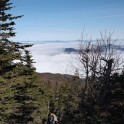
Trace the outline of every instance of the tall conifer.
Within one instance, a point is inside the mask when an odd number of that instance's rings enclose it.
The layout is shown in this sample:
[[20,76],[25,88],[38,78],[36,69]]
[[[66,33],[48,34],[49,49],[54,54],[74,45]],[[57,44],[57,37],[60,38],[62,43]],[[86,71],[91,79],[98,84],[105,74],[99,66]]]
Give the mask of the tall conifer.
[[[29,54],[28,50],[26,50],[26,48],[32,46],[30,45],[23,45],[16,42],[12,42],[9,38],[14,37],[16,33],[15,34],[14,27],[15,23],[14,20],[23,17],[21,16],[14,16],[11,14],[6,13],[13,8],[11,3],[10,0],[0,0],[0,123],[5,124],[10,123],[23,124],[27,124],[28,122],[33,120],[31,116],[34,110],[34,108],[36,109],[35,105],[35,101],[36,101],[34,96],[35,94],[35,89],[36,91],[37,87],[35,84],[37,76],[36,78],[35,74],[34,69],[32,65],[32,60],[30,55]],[[24,56],[23,58],[22,52],[26,54]]]

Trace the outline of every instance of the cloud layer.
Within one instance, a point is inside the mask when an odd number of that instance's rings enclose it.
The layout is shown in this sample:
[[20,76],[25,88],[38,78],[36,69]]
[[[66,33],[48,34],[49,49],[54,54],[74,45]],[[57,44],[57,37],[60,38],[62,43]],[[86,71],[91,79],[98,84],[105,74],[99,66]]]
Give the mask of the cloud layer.
[[39,72],[43,72],[60,73],[69,73],[65,70],[67,70],[67,66],[70,62],[75,61],[74,58],[75,57],[77,56],[76,53],[71,53],[69,54],[64,51],[65,48],[72,48],[76,49],[78,46],[78,42],[76,41],[62,41],[64,42],[60,41],[45,41],[43,42],[36,42],[36,44],[32,45],[34,46],[30,48],[30,50],[32,54],[33,58],[36,63],[34,63],[35,68],[36,66],[36,71]]
[[[42,72],[59,73],[63,73],[74,74],[75,70],[75,69],[76,68],[71,66],[76,66],[77,69],[79,65],[81,68],[77,59],[77,54],[75,52],[65,51],[65,50],[74,50],[79,48],[79,42],[77,41],[44,41],[40,42],[32,42],[34,43],[33,47],[30,48],[31,53],[33,57],[35,63],[34,64],[35,67],[37,72]],[[123,40],[118,43],[122,44],[118,46],[124,47],[124,42]],[[122,54],[121,57],[122,60],[124,60],[124,54]],[[119,49],[121,48],[116,46],[115,48],[117,49],[118,47]],[[122,52],[123,53],[124,53],[123,49]],[[73,48],[74,49],[70,49],[71,48]],[[67,48],[69,48],[69,49],[66,49]],[[30,41],[29,43],[31,43]]]

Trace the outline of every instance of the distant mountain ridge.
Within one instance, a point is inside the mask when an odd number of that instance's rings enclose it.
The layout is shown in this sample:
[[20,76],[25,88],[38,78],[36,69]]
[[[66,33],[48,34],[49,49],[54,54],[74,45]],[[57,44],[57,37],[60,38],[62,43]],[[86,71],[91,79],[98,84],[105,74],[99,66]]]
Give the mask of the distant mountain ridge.
[[[50,43],[61,43],[59,42],[63,43],[61,42],[65,43],[68,42],[66,43],[71,42],[77,42],[77,43],[81,41],[79,40],[46,40],[42,41],[44,40],[40,41],[36,41],[38,40],[33,41],[29,41],[28,40],[24,41],[18,41],[16,42],[25,43],[37,44]],[[121,39],[117,40],[118,44],[123,44],[124,46],[124,39]],[[90,40],[83,40],[83,42],[88,42]],[[92,40],[94,42],[97,40]],[[114,40],[113,39],[113,41],[114,41]]]
[[66,48],[65,47],[64,52],[69,54],[72,53],[78,52],[80,50],[73,48]]
[[[80,51],[79,49],[71,48],[64,48],[64,52],[68,54],[72,53],[76,53]],[[124,45],[111,45],[112,48],[116,50],[124,51]],[[101,49],[101,53],[102,52],[104,51],[106,46],[102,45],[100,49]],[[97,47],[96,49],[93,50],[96,51]],[[86,49],[85,50],[86,52]]]

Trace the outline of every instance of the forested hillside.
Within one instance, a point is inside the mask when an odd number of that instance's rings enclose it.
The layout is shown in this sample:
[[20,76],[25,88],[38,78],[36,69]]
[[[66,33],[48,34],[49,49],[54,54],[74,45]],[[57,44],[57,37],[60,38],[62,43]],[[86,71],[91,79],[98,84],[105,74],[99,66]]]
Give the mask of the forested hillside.
[[[111,45],[112,40],[111,38],[111,34],[105,36],[101,35],[101,39],[97,41],[97,47],[90,42],[86,44],[84,49],[84,45],[80,47],[79,54],[79,59],[81,63],[80,69],[84,68],[85,75],[80,79],[80,71],[75,73],[75,75],[57,74],[50,74],[46,73],[42,74],[36,73],[33,63],[36,60],[33,60],[29,50],[27,49],[33,45],[24,45],[17,42],[12,41],[9,39],[16,36],[14,28],[15,23],[14,20],[22,17],[23,16],[14,16],[8,12],[13,8],[13,4],[8,0],[0,0],[0,124],[42,124],[45,119],[44,123],[47,123],[48,113],[51,112],[57,115],[58,120],[58,124],[123,124],[124,120],[124,68],[118,66],[119,62],[119,59],[116,59],[113,49],[113,45]],[[105,45],[105,51],[101,52],[100,45]]]

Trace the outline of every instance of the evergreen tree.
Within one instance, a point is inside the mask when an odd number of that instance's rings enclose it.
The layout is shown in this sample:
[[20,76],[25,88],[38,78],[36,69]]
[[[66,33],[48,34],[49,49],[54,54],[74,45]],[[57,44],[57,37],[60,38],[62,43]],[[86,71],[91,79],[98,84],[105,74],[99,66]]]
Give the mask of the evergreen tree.
[[32,65],[32,60],[28,50],[25,50],[25,54],[21,61],[22,61],[23,64],[18,67],[17,69],[21,70],[19,74],[17,79],[15,79],[15,83],[16,82],[13,86],[15,92],[14,95],[16,108],[15,106],[15,112],[10,116],[10,120],[15,123],[18,124],[27,124],[29,122],[33,122],[33,119],[32,114],[37,108],[37,103],[38,103],[36,98],[38,94],[38,89],[36,84],[37,80],[37,75],[34,71],[35,69]]
[[12,99],[13,97],[13,92],[11,87],[12,83],[11,80],[14,75],[13,71],[17,64],[18,63],[14,63],[14,60],[18,59],[20,55],[19,49],[18,48],[18,44],[10,41],[8,38],[15,36],[14,28],[13,27],[15,24],[13,20],[22,17],[20,16],[13,16],[10,14],[6,14],[6,11],[11,9],[12,7],[9,6],[13,3],[9,3],[9,0],[0,0],[0,122],[3,123],[7,121],[7,117],[9,116],[12,111],[14,100]]
[[121,74],[116,73],[114,74],[113,75],[111,81],[110,89],[109,100],[109,106],[107,111],[109,114],[108,118],[106,119],[108,119],[108,123],[110,123],[110,122],[114,124],[123,124],[124,120],[124,106],[123,101],[124,103],[123,99],[124,101],[124,75],[123,70]]
[[[34,67],[32,65],[32,61],[31,56],[27,50],[26,49],[26,48],[32,46],[30,45],[23,45],[16,42],[13,42],[9,40],[9,38],[14,37],[16,33],[15,34],[14,27],[15,23],[14,20],[23,17],[21,16],[14,16],[11,14],[6,13],[13,8],[11,5],[10,0],[0,0],[0,123],[4,124],[9,123],[26,124],[31,120],[33,120],[31,116],[34,110],[36,102],[35,97],[36,92],[35,92],[37,89],[37,85],[35,84],[37,80],[37,78]],[[26,54],[23,56],[22,52]]]

